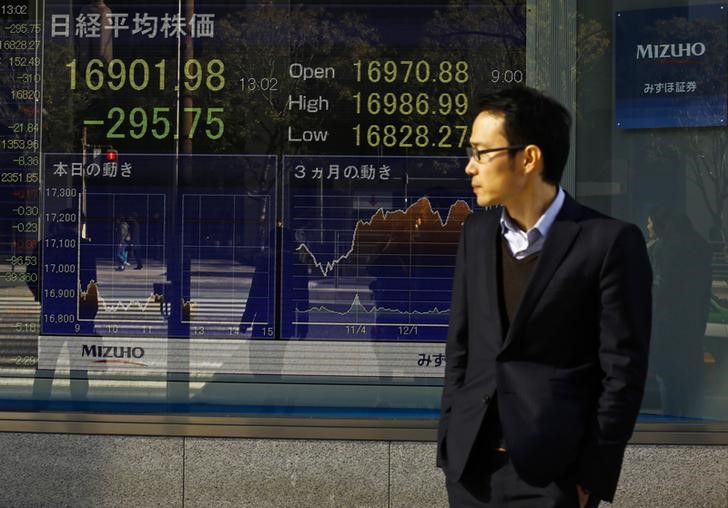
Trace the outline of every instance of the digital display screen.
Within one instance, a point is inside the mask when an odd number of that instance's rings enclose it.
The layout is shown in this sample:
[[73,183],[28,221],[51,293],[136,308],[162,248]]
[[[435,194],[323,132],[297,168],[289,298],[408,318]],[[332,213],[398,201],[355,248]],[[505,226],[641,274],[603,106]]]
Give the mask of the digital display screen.
[[0,207],[0,361],[5,372],[27,368],[160,376],[170,373],[250,375],[333,376],[412,382],[442,377],[455,252],[462,223],[476,205],[463,169],[474,103],[479,93],[525,82],[526,14],[525,1],[453,2],[120,2],[102,0],[89,2],[5,3],[1,22],[2,107]]

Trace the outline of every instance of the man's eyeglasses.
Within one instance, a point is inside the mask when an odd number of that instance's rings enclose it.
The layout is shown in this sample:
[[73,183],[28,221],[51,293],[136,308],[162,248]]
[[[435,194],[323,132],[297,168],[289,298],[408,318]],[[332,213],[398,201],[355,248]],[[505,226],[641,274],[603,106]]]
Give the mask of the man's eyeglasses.
[[479,163],[486,161],[481,160],[481,155],[488,153],[493,152],[508,150],[519,150],[524,148],[529,145],[522,144],[524,145],[514,145],[503,147],[478,150],[474,148],[470,147],[466,147],[466,153],[469,159],[474,160]]

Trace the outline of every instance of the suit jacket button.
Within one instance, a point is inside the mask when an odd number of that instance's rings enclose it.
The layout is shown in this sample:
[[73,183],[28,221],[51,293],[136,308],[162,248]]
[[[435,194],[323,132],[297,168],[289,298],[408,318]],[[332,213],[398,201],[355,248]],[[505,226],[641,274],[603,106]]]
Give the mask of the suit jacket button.
[[487,405],[490,401],[490,397],[488,396],[484,396],[482,399],[482,403],[485,405]]

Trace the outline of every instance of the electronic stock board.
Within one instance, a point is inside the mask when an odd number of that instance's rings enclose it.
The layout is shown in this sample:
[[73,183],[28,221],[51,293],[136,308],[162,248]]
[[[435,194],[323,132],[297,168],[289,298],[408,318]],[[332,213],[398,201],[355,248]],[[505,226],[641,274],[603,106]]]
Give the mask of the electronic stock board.
[[479,93],[525,82],[525,1],[467,2],[111,2],[4,2],[0,32],[2,74],[0,220],[0,361],[5,372],[28,367],[129,372],[182,372],[428,378],[442,376],[453,266],[460,227],[476,204],[463,170],[473,104]]

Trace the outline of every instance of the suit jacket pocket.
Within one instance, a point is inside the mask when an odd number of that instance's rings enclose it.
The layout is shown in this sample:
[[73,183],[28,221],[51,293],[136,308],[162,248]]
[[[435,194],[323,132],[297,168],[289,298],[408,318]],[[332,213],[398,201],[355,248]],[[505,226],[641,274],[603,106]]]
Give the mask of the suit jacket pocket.
[[513,463],[521,476],[535,485],[543,485],[565,474],[576,459],[587,421],[588,398],[583,390],[564,383],[550,383],[545,383],[540,392],[534,391],[527,393],[502,392],[499,407],[509,449]]

